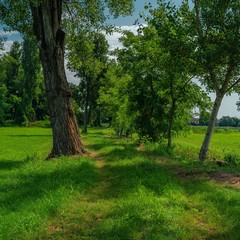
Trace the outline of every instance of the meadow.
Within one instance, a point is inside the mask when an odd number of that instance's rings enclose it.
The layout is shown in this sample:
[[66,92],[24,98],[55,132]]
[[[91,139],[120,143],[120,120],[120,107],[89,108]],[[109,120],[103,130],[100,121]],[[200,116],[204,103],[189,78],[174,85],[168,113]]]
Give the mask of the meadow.
[[[209,155],[208,159],[210,160],[214,159],[223,160],[225,156],[231,155],[234,156],[240,156],[240,132],[238,128],[225,128],[216,128],[212,138],[209,151]],[[206,129],[205,127],[194,127],[190,132],[182,136],[179,136],[174,139],[175,149],[175,154],[177,157],[181,156],[181,158],[184,157],[190,160],[198,158],[198,154],[202,143],[204,138],[204,136]]]
[[[158,239],[239,239],[240,233],[240,190],[206,178],[182,177],[171,170],[181,167],[188,171],[193,171],[194,165],[190,166],[188,162],[172,159],[163,154],[160,147],[149,143],[142,147],[132,139],[117,138],[110,129],[90,129],[89,134],[82,137],[88,152],[87,156],[63,157],[51,160],[44,160],[51,148],[51,130],[46,128],[0,128],[0,239],[88,239],[97,240]],[[175,139],[175,144],[193,147],[195,142],[200,141],[201,136],[193,134]],[[235,139],[234,143],[225,142],[222,146],[232,151],[233,144],[237,144],[240,133],[229,133],[229,139]],[[217,136],[215,141],[223,142],[226,137],[226,134]],[[223,167],[213,166],[210,171],[224,171]],[[212,148],[220,149],[213,141]]]

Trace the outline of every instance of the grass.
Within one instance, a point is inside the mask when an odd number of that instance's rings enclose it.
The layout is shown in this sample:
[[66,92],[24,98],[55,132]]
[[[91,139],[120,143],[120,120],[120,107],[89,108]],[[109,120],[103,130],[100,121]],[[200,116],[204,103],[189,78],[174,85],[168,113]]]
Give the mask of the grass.
[[[231,132],[227,132],[223,133],[222,132],[213,134],[211,142],[209,151],[210,155],[209,158],[212,159],[214,158],[219,159],[223,159],[225,155],[231,153],[231,154],[235,154],[240,156],[240,143],[237,139],[240,137],[240,132],[234,131],[236,132],[232,131]],[[177,152],[176,155],[181,155],[180,153],[181,151],[184,155],[184,151],[189,154],[190,154],[190,159],[192,158],[197,159],[200,148],[204,138],[204,134],[198,133],[193,133],[186,136],[182,137],[175,138],[174,141],[175,147]]]
[[110,130],[90,130],[89,134],[84,137],[84,141],[90,154],[88,157],[63,158],[50,161],[43,161],[43,157],[51,148],[51,135],[49,129],[28,129],[11,128],[7,129],[0,129],[1,154],[3,167],[0,171],[0,239],[76,239],[103,240],[174,239],[220,239],[238,240],[240,235],[240,190],[225,187],[214,182],[204,179],[181,179],[167,170],[172,166],[173,162],[150,151],[138,151],[135,143],[128,139],[117,139]]
[[85,158],[77,158],[73,159],[67,158],[45,162],[44,158],[50,150],[51,146],[51,133],[50,129],[28,128],[0,128],[0,135],[0,239],[32,239],[33,236],[37,238],[37,232],[44,229],[49,218],[53,217],[55,214],[63,206],[75,195],[85,191],[94,183],[96,178],[95,167],[92,163]]

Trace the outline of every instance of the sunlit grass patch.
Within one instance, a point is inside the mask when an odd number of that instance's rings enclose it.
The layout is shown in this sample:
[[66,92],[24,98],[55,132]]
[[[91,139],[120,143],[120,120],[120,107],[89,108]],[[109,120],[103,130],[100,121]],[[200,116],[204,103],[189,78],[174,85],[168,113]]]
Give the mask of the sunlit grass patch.
[[96,179],[96,174],[94,164],[88,159],[80,157],[72,158],[67,158],[63,157],[60,159],[46,161],[45,158],[51,147],[51,130],[47,129],[9,128],[0,128],[0,145],[1,147],[0,156],[0,239],[28,238],[40,228],[43,228],[49,218],[53,217],[66,202],[79,192],[83,192],[91,186]]

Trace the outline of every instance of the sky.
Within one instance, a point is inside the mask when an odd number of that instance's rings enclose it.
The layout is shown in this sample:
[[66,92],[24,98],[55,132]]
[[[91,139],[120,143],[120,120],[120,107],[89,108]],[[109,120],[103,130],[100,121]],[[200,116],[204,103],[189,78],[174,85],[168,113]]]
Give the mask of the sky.
[[[137,26],[133,24],[138,19],[141,24],[144,21],[139,18],[139,13],[146,12],[144,9],[145,3],[147,1],[142,0],[136,0],[133,15],[125,17],[120,17],[116,19],[112,19],[108,20],[108,22],[117,26],[121,26],[121,28],[125,30],[129,30],[135,32],[137,31]],[[233,94],[230,96],[225,96],[223,100],[222,105],[219,111],[218,118],[220,118],[223,116],[227,116],[236,117],[240,118],[240,112],[237,111],[236,103],[239,99],[238,94]],[[5,44],[5,49],[7,52],[10,48],[13,41],[20,40],[21,38],[18,32],[7,32],[7,33],[3,31],[3,26],[2,28],[0,24],[0,36],[5,36],[8,38]],[[110,46],[110,51],[118,47],[122,47],[118,40],[121,34],[116,32],[106,36]],[[66,69],[67,78],[69,82],[77,83],[80,81],[75,78],[73,73]],[[157,0],[147,0],[153,7],[157,7]],[[172,0],[173,4],[177,5],[181,5],[181,0]],[[213,102],[215,96],[214,94],[210,94]]]

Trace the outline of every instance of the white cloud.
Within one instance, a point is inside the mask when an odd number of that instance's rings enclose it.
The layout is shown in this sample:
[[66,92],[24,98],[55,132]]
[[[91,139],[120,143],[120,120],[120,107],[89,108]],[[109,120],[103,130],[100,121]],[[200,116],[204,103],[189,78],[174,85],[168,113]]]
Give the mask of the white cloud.
[[137,31],[139,27],[140,26],[134,25],[130,26],[122,26],[118,28],[121,30],[119,31],[118,31],[116,31],[110,34],[106,34],[106,38],[110,46],[109,45],[109,50],[112,51],[117,48],[121,48],[123,47],[121,43],[119,42],[119,38],[123,36],[124,35],[120,32],[121,31],[129,31],[134,32],[132,33],[137,34]]
[[4,45],[4,51],[7,52],[9,51],[13,43],[14,42],[9,40],[5,42]]
[[9,51],[10,51],[10,49],[13,43],[14,42],[9,40],[5,42],[4,43],[3,50],[0,50],[0,55],[1,55]]
[[19,35],[19,32],[15,31],[8,31],[0,30],[0,36],[4,36],[8,37],[14,35]]
[[72,72],[65,67],[66,74],[68,82],[71,83],[78,85],[80,81],[79,78],[78,78],[74,76],[75,74],[76,73]]

